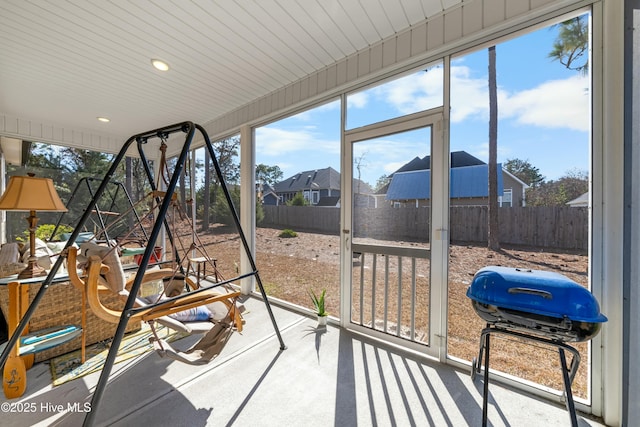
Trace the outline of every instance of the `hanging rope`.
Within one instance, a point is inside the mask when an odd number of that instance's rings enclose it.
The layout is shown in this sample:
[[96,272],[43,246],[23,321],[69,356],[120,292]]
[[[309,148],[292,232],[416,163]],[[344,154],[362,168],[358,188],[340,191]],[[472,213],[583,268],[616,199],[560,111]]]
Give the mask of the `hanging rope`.
[[160,171],[156,185],[156,188],[160,188],[160,179],[161,177],[166,187],[170,186],[168,178],[170,174],[169,171],[166,159],[166,149],[167,151],[166,137],[162,135],[161,140],[160,150],[161,154],[159,169]]
[[[203,242],[195,231],[195,224],[179,202],[177,194],[173,193],[170,208],[167,212],[167,223],[173,237],[172,241],[171,254],[176,255],[171,257],[171,269],[174,275],[168,280],[184,280],[184,271],[188,271],[192,258],[203,257],[210,270],[218,281],[225,281],[224,277],[220,272],[215,262],[208,252]],[[132,205],[126,210],[120,214],[120,219],[124,217],[148,200],[147,212],[140,216],[140,226],[145,221],[153,218],[154,213],[160,206],[166,194],[164,191],[157,190],[149,193],[142,199]],[[167,150],[166,137],[161,136],[159,173],[157,179],[156,188],[160,188],[160,183],[164,183],[167,187],[172,179],[167,160]],[[179,228],[180,223],[190,230],[190,241],[188,245],[179,236],[183,235],[184,228]],[[118,237],[119,243],[125,242],[137,227],[132,227],[122,236]],[[120,246],[108,242],[110,250],[102,256],[102,260]],[[99,234],[106,234],[109,229],[117,225],[119,221],[114,221],[106,226]],[[156,243],[154,242],[146,242],[147,245]],[[193,203],[193,199],[189,199],[189,203]],[[184,171],[189,172],[189,166]],[[190,158],[187,163],[190,167]]]

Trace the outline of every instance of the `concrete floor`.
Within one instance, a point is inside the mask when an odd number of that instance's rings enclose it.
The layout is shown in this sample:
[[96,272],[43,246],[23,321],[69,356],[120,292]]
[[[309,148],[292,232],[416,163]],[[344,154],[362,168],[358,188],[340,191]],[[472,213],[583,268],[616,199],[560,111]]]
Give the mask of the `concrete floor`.
[[[249,298],[247,302],[246,325],[242,334],[234,334],[220,356],[207,365],[195,367],[160,357],[155,352],[115,365],[99,408],[91,408],[90,403],[99,372],[52,388],[49,363],[38,363],[29,371],[27,393],[21,398],[7,402],[3,395],[1,401],[1,426],[81,426],[85,415],[80,409],[95,409],[95,424],[109,426],[287,426],[480,426],[482,418],[482,376],[472,382],[468,372],[421,358],[330,325],[325,329],[317,329],[315,320],[285,309],[272,306],[287,349],[282,352],[262,301]],[[506,387],[494,381],[490,383],[489,426],[564,426],[571,424],[565,407]],[[198,339],[192,336],[173,343],[175,348],[187,349]],[[578,413],[580,426],[598,426],[603,425]]]

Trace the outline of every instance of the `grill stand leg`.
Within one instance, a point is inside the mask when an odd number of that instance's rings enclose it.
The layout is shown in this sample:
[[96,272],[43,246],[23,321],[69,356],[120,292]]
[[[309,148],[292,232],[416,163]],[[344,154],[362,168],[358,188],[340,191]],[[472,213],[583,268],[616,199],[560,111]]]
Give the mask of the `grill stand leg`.
[[471,379],[475,381],[476,374],[480,373],[481,371],[483,355],[484,353],[485,341],[484,336],[485,338],[486,333],[490,332],[490,326],[488,323],[484,329],[483,329],[480,341],[478,358],[473,358],[472,363]]
[[571,427],[576,427],[578,426],[576,413],[575,408],[575,404],[572,395],[572,379],[570,375],[569,370],[567,366],[565,353],[563,347],[558,348],[563,377],[565,392],[566,406],[570,416],[571,422]]
[[[489,374],[489,364],[490,342],[490,333],[485,333],[487,334],[483,334],[484,348],[484,373],[483,396],[483,403],[482,426],[487,427],[488,409],[488,402]],[[479,363],[481,363],[479,359]],[[482,347],[481,352],[482,354]]]
[[[472,380],[475,376],[475,372],[479,373],[481,369],[483,354],[484,357],[483,409],[482,426],[487,427],[489,371],[490,335],[496,333],[518,337],[527,340],[554,346],[558,349],[563,378],[566,407],[569,413],[572,427],[578,427],[576,411],[571,388],[580,363],[580,354],[576,349],[562,342],[522,333],[516,331],[493,327],[488,323],[481,333],[478,359],[472,363]],[[565,350],[572,354],[572,360],[570,366],[567,365]]]

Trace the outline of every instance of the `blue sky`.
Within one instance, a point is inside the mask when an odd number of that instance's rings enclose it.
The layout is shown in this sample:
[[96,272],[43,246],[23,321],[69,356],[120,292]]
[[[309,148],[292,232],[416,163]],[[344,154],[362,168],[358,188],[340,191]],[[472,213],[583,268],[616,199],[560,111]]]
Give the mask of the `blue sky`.
[[[557,28],[546,27],[497,45],[498,101],[499,106],[498,163],[514,158],[530,161],[547,180],[557,179],[572,171],[587,171],[589,167],[589,78],[547,58],[557,33]],[[279,166],[287,178],[301,171],[331,167],[340,171],[340,110],[337,101],[257,129],[256,134],[257,163]],[[484,161],[488,161],[488,133],[487,48],[451,59],[451,151],[464,150]],[[442,104],[442,66],[416,73],[388,84],[349,97],[348,124],[356,126]],[[396,135],[367,144],[358,152],[365,155],[362,179],[373,185],[381,175],[390,173],[414,157],[430,154],[425,131],[406,135]]]

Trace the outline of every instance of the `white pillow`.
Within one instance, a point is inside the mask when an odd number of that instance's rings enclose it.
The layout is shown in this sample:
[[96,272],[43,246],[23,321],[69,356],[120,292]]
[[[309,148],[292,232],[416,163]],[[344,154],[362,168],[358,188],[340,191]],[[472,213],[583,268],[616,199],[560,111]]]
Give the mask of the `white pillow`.
[[[59,254],[65,247],[67,243],[67,241],[63,241],[59,242],[47,242],[46,244],[50,251],[52,251],[52,254]],[[74,243],[72,246],[78,248],[77,244]]]
[[7,265],[19,262],[20,258],[19,244],[16,241],[11,243],[7,243],[3,245],[0,249],[0,265]]
[[102,261],[102,263],[108,266],[109,270],[104,276],[108,286],[113,292],[118,294],[125,289],[126,280],[124,272],[117,249],[96,244],[92,242],[85,242],[80,245],[80,254],[88,258],[94,255],[99,257]]
[[[48,257],[55,254],[48,248],[46,243],[42,240],[36,237],[35,242],[35,257],[37,258]],[[29,247],[27,241],[27,246],[25,251],[22,257],[22,262],[27,263],[30,256],[30,252]]]

